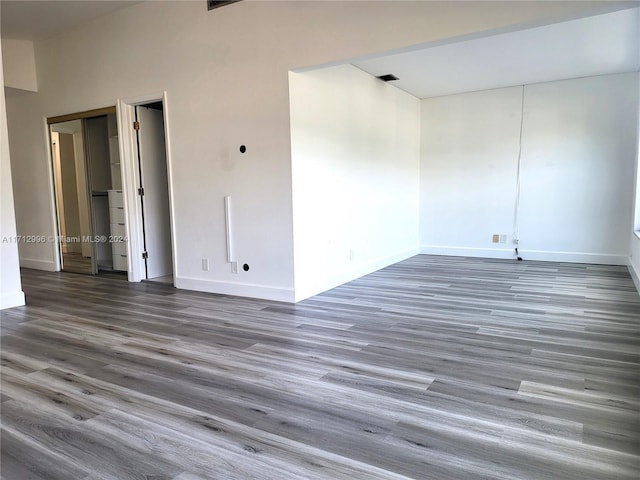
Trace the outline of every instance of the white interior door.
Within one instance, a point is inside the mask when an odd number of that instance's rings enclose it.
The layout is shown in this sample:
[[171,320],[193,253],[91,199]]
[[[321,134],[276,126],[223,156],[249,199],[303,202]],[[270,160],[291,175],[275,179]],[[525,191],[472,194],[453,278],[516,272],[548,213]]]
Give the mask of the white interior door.
[[136,112],[139,125],[138,136],[141,186],[144,190],[144,194],[141,198],[142,204],[145,245],[147,254],[146,265],[147,279],[162,277],[172,274],[171,238],[168,187],[164,128],[162,111],[138,105]]

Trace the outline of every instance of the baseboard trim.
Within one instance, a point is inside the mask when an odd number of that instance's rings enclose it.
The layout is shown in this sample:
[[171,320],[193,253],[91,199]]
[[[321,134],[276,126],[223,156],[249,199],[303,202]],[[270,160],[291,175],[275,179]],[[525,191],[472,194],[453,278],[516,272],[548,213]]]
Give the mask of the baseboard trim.
[[640,294],[640,275],[631,261],[629,260],[628,264],[628,268],[630,273],[630,275],[639,294]]
[[[607,254],[574,252],[532,250],[520,249],[519,256],[525,260],[545,261],[575,263],[601,264],[608,265],[628,265],[628,256]],[[502,249],[487,249],[467,247],[459,247],[428,245],[422,245],[419,253],[433,255],[443,255],[506,259],[516,259],[514,248]]]
[[414,247],[397,252],[394,254],[366,262],[339,273],[331,277],[319,285],[309,288],[303,290],[299,288],[295,288],[295,302],[298,302],[364,276],[391,265],[407,259],[421,253],[417,247]]
[[27,268],[39,270],[49,271],[53,272],[58,271],[54,262],[53,261],[33,259],[21,257],[19,261],[21,268]]
[[490,249],[484,248],[464,247],[429,245],[422,245],[420,248],[420,253],[430,255],[458,256],[486,258],[511,259],[516,259],[514,248],[494,248]]
[[21,306],[25,306],[25,294],[21,291],[16,291],[12,292],[6,292],[0,294],[0,310]]
[[628,265],[628,255],[619,255],[591,253],[567,252],[553,251],[521,250],[520,255],[526,260],[550,261],[557,262],[580,263],[591,264],[614,265]]
[[176,288],[217,294],[229,295],[253,298],[276,301],[294,303],[294,293],[293,289],[281,287],[273,287],[261,285],[218,281],[214,280],[208,280],[186,277],[176,277],[174,285]]

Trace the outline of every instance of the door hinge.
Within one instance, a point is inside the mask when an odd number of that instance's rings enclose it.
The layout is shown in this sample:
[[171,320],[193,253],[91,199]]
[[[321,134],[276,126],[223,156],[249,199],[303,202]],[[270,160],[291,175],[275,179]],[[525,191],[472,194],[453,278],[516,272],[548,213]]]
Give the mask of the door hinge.
[[142,251],[142,258],[146,260],[147,258],[148,260],[148,252],[144,251],[143,253]]
[[137,192],[139,196],[144,196],[144,189],[145,188],[141,187],[139,188],[138,188]]
[[134,121],[133,123],[133,127],[135,131],[138,131],[140,128],[140,123],[138,121]]

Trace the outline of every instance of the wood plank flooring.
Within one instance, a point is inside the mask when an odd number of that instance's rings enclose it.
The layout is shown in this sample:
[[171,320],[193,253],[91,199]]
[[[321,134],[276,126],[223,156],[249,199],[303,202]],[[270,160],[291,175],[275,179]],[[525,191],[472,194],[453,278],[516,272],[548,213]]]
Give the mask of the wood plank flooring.
[[2,311],[1,477],[6,480],[243,479],[543,479],[619,480],[640,478],[640,298],[625,267],[418,256],[295,305],[183,291],[152,283],[130,284],[119,279],[23,270],[27,306]]
[[92,264],[92,259],[89,257],[83,257],[81,253],[74,252],[62,253],[62,267],[65,272],[79,273],[86,274],[91,274],[93,269]]

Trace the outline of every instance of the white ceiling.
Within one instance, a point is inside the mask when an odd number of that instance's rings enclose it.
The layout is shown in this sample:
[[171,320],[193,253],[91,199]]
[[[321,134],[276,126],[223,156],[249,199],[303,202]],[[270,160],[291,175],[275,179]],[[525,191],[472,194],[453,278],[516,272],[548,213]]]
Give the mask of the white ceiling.
[[[392,84],[420,98],[585,76],[635,71],[640,70],[640,13],[637,7],[549,25],[434,46],[423,46],[407,51],[354,61],[354,65],[375,76],[391,73],[400,78]],[[41,40],[57,35],[119,9],[125,8],[139,2],[131,0],[70,1],[66,0],[33,1],[17,0],[1,0],[0,32],[3,38],[30,40]]]
[[352,62],[356,66],[373,75],[393,74],[400,78],[392,84],[419,98],[447,95],[458,93],[587,76],[636,71],[640,69],[640,16],[638,7],[545,26],[442,45]]
[[86,1],[51,0],[47,1],[11,0],[0,0],[0,32],[3,38],[8,38],[20,40],[42,40],[57,35],[119,9],[127,7],[140,2],[123,0],[117,1],[110,0]]

